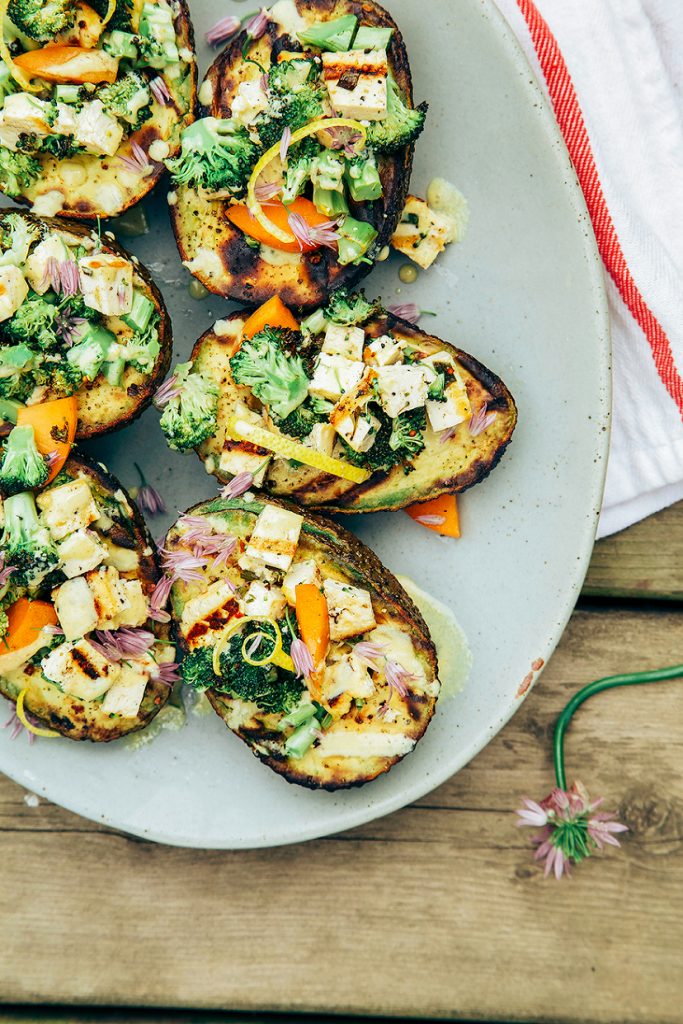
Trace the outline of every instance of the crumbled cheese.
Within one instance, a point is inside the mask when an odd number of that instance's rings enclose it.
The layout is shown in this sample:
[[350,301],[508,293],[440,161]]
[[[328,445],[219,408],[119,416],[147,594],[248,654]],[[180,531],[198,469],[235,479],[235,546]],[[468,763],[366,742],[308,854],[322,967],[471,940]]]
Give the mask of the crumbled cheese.
[[289,569],[296,551],[303,522],[303,516],[277,506],[266,504],[258,517],[245,552],[248,558],[259,560],[271,567],[285,571]]
[[363,377],[365,369],[363,362],[352,360],[340,355],[330,355],[322,351],[317,360],[313,378],[308,387],[309,394],[328,400],[336,402],[345,394],[358,385]]
[[288,603],[293,607],[296,605],[296,586],[303,584],[313,584],[322,589],[322,577],[316,562],[312,559],[309,559],[293,564],[285,576],[282,583],[282,589]]
[[368,631],[377,626],[370,593],[365,590],[328,578],[324,583],[325,596],[327,600],[330,624],[330,640],[342,640]]
[[57,546],[62,571],[67,578],[73,578],[97,567],[104,559],[107,551],[99,542],[98,535],[86,529],[79,529],[70,535]]
[[355,361],[362,361],[365,336],[364,329],[357,327],[330,323],[327,327],[322,347],[322,352],[332,355],[339,355]]
[[287,602],[282,590],[276,586],[272,586],[260,580],[256,580],[251,583],[245,595],[240,601],[240,608],[244,615],[252,617],[278,619],[282,616]]
[[87,482],[83,480],[74,480],[62,485],[51,488],[38,494],[36,499],[45,523],[54,539],[58,541],[63,539],[70,533],[88,526],[99,518],[99,511]]
[[95,99],[84,104],[77,116],[74,137],[91,154],[113,156],[116,152],[123,138],[123,127],[117,120],[107,114],[101,100]]
[[0,321],[4,321],[10,318],[20,307],[28,295],[28,286],[21,270],[12,264],[0,267]]
[[377,366],[389,366],[403,361],[403,354],[404,342],[387,335],[382,335],[369,343],[366,350],[371,354],[372,360]]
[[388,68],[386,50],[352,50],[344,52],[326,52],[322,54],[324,76],[332,105],[340,116],[358,120],[375,121],[383,119],[387,113],[387,82]]
[[90,632],[98,626],[98,613],[96,609],[93,595],[84,577],[80,576],[68,580],[53,592],[53,599],[56,613],[61,627],[67,640],[75,640]]
[[404,412],[423,407],[426,403],[429,384],[434,376],[433,372],[415,365],[394,365],[379,368],[377,372],[377,378],[381,404],[388,416],[395,418]]
[[86,305],[106,315],[118,316],[131,312],[133,297],[133,264],[128,260],[114,254],[99,253],[82,257],[78,261],[83,298]]
[[261,86],[260,80],[257,78],[251,80],[241,81],[231,103],[231,117],[234,122],[245,127],[251,125],[255,120],[268,106],[268,98]]
[[392,238],[392,246],[424,269],[428,269],[448,244],[454,241],[457,235],[457,225],[454,219],[448,214],[431,209],[424,200],[414,196],[408,196],[401,220]]
[[74,697],[84,700],[95,700],[107,691],[121,673],[121,664],[110,661],[104,656],[84,638],[75,643],[64,643],[53,650],[41,662],[42,672],[48,680],[59,685],[64,692]]

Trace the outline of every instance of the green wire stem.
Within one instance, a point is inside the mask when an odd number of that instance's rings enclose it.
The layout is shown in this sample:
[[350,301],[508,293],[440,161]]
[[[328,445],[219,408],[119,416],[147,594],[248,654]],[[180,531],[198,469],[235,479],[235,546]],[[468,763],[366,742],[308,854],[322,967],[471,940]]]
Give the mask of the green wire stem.
[[564,742],[565,734],[572,717],[578,708],[592,696],[605,690],[622,686],[648,684],[683,677],[683,664],[658,670],[607,677],[589,683],[574,695],[564,708],[557,720],[554,735],[554,764],[557,787],[566,791],[566,778],[564,758]]

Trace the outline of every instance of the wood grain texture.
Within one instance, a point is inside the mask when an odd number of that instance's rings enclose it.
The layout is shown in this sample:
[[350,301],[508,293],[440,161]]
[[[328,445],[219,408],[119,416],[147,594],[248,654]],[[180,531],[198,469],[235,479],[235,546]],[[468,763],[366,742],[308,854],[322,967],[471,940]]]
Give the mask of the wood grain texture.
[[623,532],[598,542],[595,546],[584,588],[585,596],[646,598],[662,600],[683,600],[683,503],[679,503],[639,523]]
[[522,794],[543,797],[552,784],[550,738],[555,717],[568,696],[588,680],[627,669],[659,667],[682,659],[683,613],[597,611],[576,613],[552,663],[514,720],[468,768],[416,805],[349,833],[295,847],[249,852],[207,852],[164,848],[112,832],[45,803],[28,807],[22,789],[4,779],[0,784],[3,871],[0,875],[0,935],[11,955],[0,959],[0,993],[4,1002],[110,1005],[434,1017],[464,1020],[680,1024],[683,987],[683,780],[679,766],[683,734],[683,681],[616,691],[595,698],[579,712],[568,739],[568,770],[619,810],[631,830],[621,851],[585,863],[566,884],[545,881],[512,814]]

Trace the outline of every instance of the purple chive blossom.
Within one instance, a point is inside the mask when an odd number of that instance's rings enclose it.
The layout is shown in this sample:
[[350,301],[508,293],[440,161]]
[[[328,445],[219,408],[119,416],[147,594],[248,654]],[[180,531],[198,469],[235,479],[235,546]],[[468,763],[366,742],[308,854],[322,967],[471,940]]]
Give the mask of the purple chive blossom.
[[172,98],[166,83],[163,77],[158,76],[150,81],[150,89],[155,100],[162,106],[172,104]]
[[[336,150],[343,150],[346,156],[352,157],[356,155],[356,146],[362,137],[360,133],[356,131],[349,132],[348,128],[337,126],[325,130],[331,141],[331,149]],[[338,116],[335,112],[334,116]]]
[[292,641],[290,654],[296,671],[297,678],[303,678],[307,680],[312,674],[314,670],[314,665],[312,657],[307,646],[301,639],[296,638]]
[[153,400],[156,407],[161,409],[172,400],[180,395],[181,389],[176,387],[177,379],[175,375],[171,375],[160,387],[156,392]]
[[439,433],[440,443],[443,444],[448,442],[454,438],[458,430],[458,425],[457,425]]
[[141,481],[137,496],[137,503],[139,508],[143,513],[151,516],[155,516],[165,514],[167,510],[165,503],[161,495],[153,486],[149,485],[139,465],[134,463]]
[[269,80],[268,75],[264,72],[259,79],[259,84],[262,92],[267,96],[269,95]]
[[473,413],[469,422],[469,429],[472,436],[477,436],[484,432],[497,418],[497,412],[487,413],[487,405],[485,402],[480,408],[477,413]]
[[253,475],[247,472],[243,472],[234,477],[220,492],[221,497],[227,499],[237,498],[245,493],[252,487],[254,480]]
[[256,185],[255,190],[255,195],[260,205],[266,204],[280,192],[282,186],[276,182],[264,182]]
[[425,526],[442,526],[446,521],[446,517],[442,515],[432,514],[423,514],[425,515],[416,516],[415,521]]
[[523,798],[524,808],[518,810],[518,826],[540,828],[540,832],[531,838],[535,848],[534,859],[544,861],[544,877],[553,873],[558,880],[565,874],[569,875],[571,866],[604,849],[605,845],[621,846],[615,835],[628,830],[626,826],[616,821],[613,813],[594,813],[603,803],[602,798],[592,802],[583,784],[576,782],[570,790],[554,789],[540,804],[527,798]]
[[333,249],[335,248],[340,236],[336,230],[337,221],[327,221],[319,225],[313,226],[309,225],[301,215],[292,212],[288,218],[290,228],[302,250],[307,247],[312,248],[322,246]]
[[49,257],[46,263],[41,280],[41,287],[50,286],[56,293],[69,297],[77,294],[80,290],[80,276],[77,263],[73,260],[69,259],[61,261],[54,257]]
[[130,172],[146,176],[152,169],[149,159],[147,154],[140,144],[133,140],[130,145],[130,154],[117,157],[118,161],[126,167]]
[[199,557],[195,554],[184,550],[174,550],[161,548],[160,552],[162,556],[162,565],[167,574],[171,576],[172,580],[180,580],[187,582],[200,581],[203,577],[200,571],[206,568],[206,559]]
[[171,576],[164,575],[159,580],[151,594],[149,603],[148,612],[149,618],[156,622],[165,623],[170,622],[170,614],[165,610],[174,581]]
[[[33,744],[37,737],[29,730],[27,730],[23,723],[19,719],[14,709],[5,723],[0,727],[4,729],[10,729],[10,739],[15,740],[23,732],[27,733],[29,744]],[[27,720],[32,721],[31,716],[27,714]]]
[[292,134],[291,128],[288,125],[284,130],[281,138],[279,152],[280,159],[283,164],[286,162],[289,149],[291,144]]
[[65,343],[66,347],[70,347],[78,342],[82,333],[88,322],[84,317],[72,315],[68,305],[57,316],[54,322],[56,331]]
[[264,35],[270,21],[270,17],[269,13],[265,8],[261,8],[261,10],[249,20],[246,26],[246,33],[250,40],[258,40]]
[[255,653],[261,644],[263,638],[263,634],[257,633],[249,640],[245,647],[245,653],[248,658],[252,658]]
[[387,310],[394,316],[400,318],[414,325],[418,323],[422,313],[420,307],[415,303],[404,303],[400,304],[388,305]]
[[153,667],[151,672],[152,678],[170,687],[180,679],[179,664],[175,662],[158,663]]
[[15,566],[5,564],[5,553],[0,551],[0,587],[4,587],[13,573],[17,571]]
[[408,683],[417,679],[417,677],[409,672],[398,663],[387,659],[385,667],[385,675],[391,691],[395,690],[402,698],[408,695]]
[[228,15],[218,20],[205,34],[206,42],[211,46],[219,46],[226,42],[236,35],[239,31],[241,26],[241,20],[233,15]]
[[62,628],[57,625],[50,624],[43,627],[43,630],[50,635],[57,636],[63,636],[64,632]]
[[153,645],[156,639],[153,633],[145,629],[124,627],[115,631],[103,630],[95,631],[90,641],[91,645],[107,659],[112,662],[118,662],[128,658],[142,658]]
[[230,556],[234,553],[237,545],[237,539],[232,535],[214,531],[204,517],[182,516],[178,524],[187,530],[182,537],[183,546],[190,547],[196,559],[202,559],[202,565],[206,567],[207,558],[213,558],[212,569],[218,568],[221,564],[225,564]]
[[377,661],[385,657],[385,645],[368,641],[361,641],[354,646],[353,651],[353,657],[363,665],[371,670],[378,671]]

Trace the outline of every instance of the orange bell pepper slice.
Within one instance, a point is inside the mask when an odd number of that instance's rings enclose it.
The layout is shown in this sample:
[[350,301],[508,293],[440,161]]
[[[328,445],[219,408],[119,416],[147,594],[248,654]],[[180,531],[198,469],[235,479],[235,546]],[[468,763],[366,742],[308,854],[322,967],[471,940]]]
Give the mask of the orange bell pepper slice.
[[60,83],[113,83],[117,79],[119,59],[99,49],[89,49],[78,46],[60,45],[50,45],[39,49],[27,51],[14,58],[14,63],[29,76]]
[[406,513],[421,525],[441,535],[456,538],[461,537],[457,498],[455,494],[445,494],[426,502],[413,505],[405,509]]
[[78,420],[77,397],[72,396],[30,406],[20,407],[17,416],[17,425],[31,425],[34,429],[36,445],[41,454],[46,455],[57,454],[53,461],[46,484],[50,482],[58,475],[69,455],[75,438]]
[[277,295],[269,299],[250,316],[244,325],[242,332],[243,338],[252,338],[266,327],[288,329],[299,331],[300,325],[289,309]]
[[301,637],[311,655],[315,669],[307,683],[310,694],[314,700],[321,701],[322,695],[320,677],[320,670],[324,663],[329,647],[330,639],[328,606],[324,593],[314,584],[299,584],[295,591],[297,621]]
[[318,211],[312,202],[304,197],[298,197],[287,207],[278,200],[269,201],[265,206],[268,218],[281,230],[291,234],[292,243],[281,241],[264,229],[252,215],[245,204],[236,204],[229,207],[226,214],[227,218],[242,232],[255,240],[279,250],[294,253],[314,251],[321,247],[318,243],[311,245],[300,243],[291,231],[288,218],[291,213],[299,214],[309,226],[314,227],[328,222],[329,218]]
[[6,635],[0,643],[0,653],[20,650],[33,644],[44,627],[50,625],[57,625],[58,621],[54,607],[52,603],[38,600],[32,601],[25,597],[21,597],[8,608],[8,629]]

